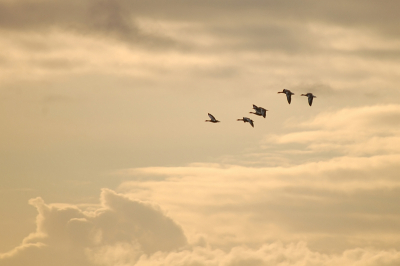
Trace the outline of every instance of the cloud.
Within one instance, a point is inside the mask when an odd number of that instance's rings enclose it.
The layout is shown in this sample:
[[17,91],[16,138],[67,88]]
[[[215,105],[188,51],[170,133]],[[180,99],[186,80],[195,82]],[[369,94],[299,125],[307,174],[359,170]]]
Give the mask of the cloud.
[[284,144],[297,143],[305,145],[307,149],[315,152],[328,151],[336,151],[342,154],[363,155],[374,155],[400,152],[400,140],[399,136],[400,130],[399,124],[396,122],[400,120],[400,106],[392,104],[390,105],[383,105],[367,106],[355,108],[347,108],[332,112],[324,112],[319,114],[314,118],[308,121],[300,123],[296,126],[299,130],[281,135],[270,135],[266,138],[267,143],[273,143]]
[[394,265],[400,261],[400,253],[394,250],[386,251],[355,249],[346,251],[339,255],[331,256],[312,251],[303,243],[284,245],[280,243],[264,244],[260,249],[254,249],[243,247],[236,247],[227,252],[219,250],[212,250],[205,248],[196,248],[190,252],[186,251],[177,253],[167,254],[157,254],[149,258],[143,257],[138,261],[137,266],[152,265],[175,265],[190,266],[194,265],[205,266],[237,266],[241,265],[258,266],[270,265],[285,266],[291,266],[310,265],[319,266],[354,265],[363,266]]
[[[46,204],[41,198],[31,199],[30,203],[38,209],[37,224],[37,231],[26,238],[20,246],[5,254],[0,254],[0,264],[10,266],[19,265],[46,266],[55,265],[70,266],[74,265],[83,266],[93,266],[97,265],[112,266],[118,265],[155,266],[159,265],[172,266],[209,266],[266,265],[289,266],[310,265],[321,266],[351,265],[366,266],[397,265],[400,261],[400,252],[394,249],[358,248],[348,249],[336,254],[328,254],[317,252],[309,248],[306,242],[302,241],[283,243],[279,241],[267,241],[252,247],[242,244],[235,245],[227,249],[222,249],[208,244],[203,237],[194,237],[189,244],[186,240],[186,236],[175,221],[168,217],[155,205],[136,200],[132,200],[123,195],[104,188],[101,195],[101,205]],[[202,220],[212,227],[212,220]]]
[[[40,30],[59,29],[120,40],[127,43],[149,48],[173,48],[185,51],[195,48],[204,49],[204,38],[220,44],[216,52],[241,50],[274,51],[291,54],[320,52],[332,47],[325,42],[342,43],[341,47],[348,47],[359,38],[346,39],[342,36],[353,36],[347,31],[365,32],[365,35],[376,37],[359,43],[366,46],[376,43],[380,38],[398,39],[399,33],[397,28],[392,26],[398,22],[398,16],[391,10],[396,10],[397,3],[390,3],[391,9],[387,5],[383,6],[377,1],[356,1],[351,4],[344,1],[336,1],[332,3],[316,3],[312,1],[305,1],[300,4],[295,1],[280,3],[272,1],[250,1],[246,2],[234,1],[190,1],[174,0],[167,3],[159,0],[145,1],[108,0],[72,1],[24,1],[0,1],[0,27],[9,30]],[[374,57],[387,53],[394,55],[399,53],[395,45],[393,49],[357,49],[360,53]],[[186,25],[187,30],[171,38],[168,23]],[[194,37],[195,33],[203,33],[199,45],[188,41]],[[333,36],[326,34],[333,28],[343,30]],[[324,25],[317,34],[314,30],[315,25]],[[153,26],[140,22],[141,20],[154,21]]]
[[0,264],[5,265],[53,265],[58,261],[57,265],[88,265],[88,258],[92,258],[94,263],[101,259],[101,264],[114,265],[121,263],[134,261],[144,254],[152,254],[160,251],[167,252],[172,251],[186,245],[187,241],[182,229],[171,218],[167,217],[159,207],[143,202],[129,199],[108,189],[103,189],[101,196],[101,206],[97,206],[87,209],[72,205],[52,204],[47,204],[40,198],[30,200],[30,204],[36,207],[38,214],[36,222],[37,226],[37,231],[25,238],[20,246],[9,252],[0,255]]
[[12,31],[41,31],[43,32],[60,29],[66,31],[76,32],[80,34],[99,35],[106,38],[113,38],[121,40],[128,43],[139,45],[145,44],[147,48],[167,47],[173,45],[173,41],[161,35],[154,35],[149,32],[144,33],[135,22],[135,14],[133,9],[124,1],[101,0],[99,1],[71,1],[67,2],[59,1],[20,1],[14,2],[4,1],[0,2],[0,28]]
[[119,189],[128,195],[162,203],[180,222],[188,232],[200,232],[205,235],[211,245],[227,248],[242,244],[251,245],[260,245],[266,241],[283,241],[287,242],[306,241],[311,248],[323,252],[341,252],[349,248],[364,247],[387,248],[400,244],[400,238],[394,236],[399,233],[400,210],[396,204],[399,199],[400,184],[398,178],[400,159],[399,153],[365,157],[341,156],[329,159],[275,167],[251,167],[234,165],[194,164],[183,167],[153,167],[129,169],[119,172],[126,176],[140,177],[139,181],[125,181]]
[[[260,91],[266,87],[297,87],[301,84],[324,84],[325,88],[342,89],[360,89],[364,92],[373,93],[377,87],[392,88],[395,94],[398,82],[397,63],[400,44],[398,38],[378,35],[384,30],[373,31],[361,25],[370,23],[390,27],[391,23],[379,24],[376,18],[383,12],[380,3],[373,1],[354,3],[369,14],[379,13],[366,20],[364,13],[355,12],[353,8],[346,9],[348,3],[315,4],[311,0],[301,4],[292,1],[278,4],[270,1],[252,1],[244,3],[237,1],[195,1],[185,2],[178,0],[166,3],[159,1],[92,0],[88,1],[0,1],[0,27],[5,37],[0,43],[1,51],[7,51],[4,56],[0,53],[0,66],[5,74],[0,78],[14,81],[33,76],[37,79],[43,78],[57,82],[60,74],[118,76],[127,76],[133,79],[131,87],[142,87],[141,79],[162,88],[185,88],[197,85],[196,92],[211,87],[240,91],[249,84],[258,84],[251,91]],[[342,23],[341,15],[355,23]],[[221,79],[224,83],[215,85],[215,78]],[[202,82],[192,82],[194,78],[201,78]],[[381,55],[385,55],[386,60],[381,60]]]

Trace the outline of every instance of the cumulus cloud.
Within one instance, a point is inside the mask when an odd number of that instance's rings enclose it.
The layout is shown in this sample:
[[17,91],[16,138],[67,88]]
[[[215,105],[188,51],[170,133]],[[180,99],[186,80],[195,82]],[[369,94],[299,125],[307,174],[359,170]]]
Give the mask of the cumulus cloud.
[[36,222],[37,226],[37,231],[25,238],[20,246],[9,252],[0,255],[0,264],[7,265],[89,265],[91,260],[93,264],[106,265],[122,265],[136,261],[141,255],[146,254],[150,255],[156,252],[169,252],[186,245],[187,241],[182,229],[178,224],[164,214],[160,207],[136,200],[131,200],[110,190],[104,189],[101,195],[101,205],[90,208],[82,208],[73,205],[57,204],[47,204],[40,198],[30,200],[30,204],[36,207],[38,214]]
[[202,248],[196,248],[191,251],[167,254],[157,254],[149,258],[145,257],[141,258],[136,265],[174,265],[189,266],[193,265],[208,266],[240,266],[238,265],[259,266],[275,265],[280,266],[298,266],[302,265],[323,266],[353,265],[364,266],[394,265],[400,261],[400,253],[394,250],[386,251],[355,249],[346,251],[339,255],[335,256],[330,256],[312,251],[303,243],[284,245],[280,243],[273,243],[264,245],[258,249],[254,249],[243,247],[236,247],[227,252]]
[[[252,247],[241,244],[234,245],[230,248],[222,249],[208,244],[203,237],[195,239],[188,243],[181,227],[173,220],[164,214],[158,206],[132,199],[105,188],[101,195],[101,205],[93,205],[46,204],[40,197],[29,201],[38,211],[36,232],[25,238],[22,244],[11,251],[0,255],[0,265],[33,265],[48,266],[55,265],[70,266],[75,265],[90,266],[101,265],[108,266],[123,265],[152,266],[156,265],[175,266],[199,266],[274,265],[282,266],[319,265],[335,266],[342,265],[376,266],[389,265],[397,265],[400,261],[400,252],[393,249],[359,248],[348,249],[336,254],[327,254],[315,251],[309,248],[306,242],[300,241],[285,244],[280,241],[265,241]],[[209,221],[209,226],[215,226]]]

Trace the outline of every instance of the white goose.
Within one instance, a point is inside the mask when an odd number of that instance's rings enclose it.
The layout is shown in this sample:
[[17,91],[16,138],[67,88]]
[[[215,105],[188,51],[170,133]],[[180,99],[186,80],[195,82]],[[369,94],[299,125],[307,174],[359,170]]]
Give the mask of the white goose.
[[253,109],[257,112],[248,112],[259,116],[263,116],[265,119],[266,115],[266,111],[269,111],[261,107],[257,107],[257,106],[253,104]]
[[245,124],[247,122],[251,124],[252,127],[254,127],[254,122],[253,124],[254,121],[249,118],[245,117],[242,118],[244,119],[237,119],[237,121],[243,121]]
[[317,97],[312,94],[313,93],[308,93],[306,94],[301,94],[301,96],[307,96],[308,98],[309,107],[310,106],[312,106],[313,98],[315,98]]
[[287,100],[290,105],[291,102],[291,95],[294,95],[294,93],[293,93],[289,90],[285,89],[284,88],[282,92],[277,92],[280,93],[285,93],[287,97]]
[[217,123],[221,121],[216,120],[214,116],[212,114],[208,113],[208,117],[209,116],[211,120],[205,120],[205,122],[208,122]]

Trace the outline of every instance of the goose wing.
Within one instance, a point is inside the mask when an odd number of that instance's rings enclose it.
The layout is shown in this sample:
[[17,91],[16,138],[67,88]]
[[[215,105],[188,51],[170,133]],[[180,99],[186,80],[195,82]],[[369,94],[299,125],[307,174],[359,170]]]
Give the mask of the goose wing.
[[216,121],[215,117],[211,114],[209,112],[208,115],[212,121]]
[[253,109],[257,111],[259,108],[258,106],[257,108],[257,106],[253,104]]
[[251,120],[251,119],[247,117],[243,117],[243,121],[246,122],[250,123],[252,126],[253,127],[254,127],[253,120]]
[[311,93],[308,97],[308,100],[309,106],[312,106],[313,99],[313,95]]
[[250,118],[248,122],[251,124],[252,127],[254,127],[253,119],[252,121]]
[[264,118],[266,117],[266,109],[262,108],[261,109],[261,113]]
[[288,103],[290,104],[291,102],[291,94],[288,90],[286,93]]

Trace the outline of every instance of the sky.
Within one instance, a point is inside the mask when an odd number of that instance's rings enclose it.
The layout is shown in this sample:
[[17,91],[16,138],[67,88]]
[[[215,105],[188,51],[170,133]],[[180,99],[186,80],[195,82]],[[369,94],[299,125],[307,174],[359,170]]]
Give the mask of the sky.
[[[0,0],[0,207],[0,266],[67,266],[242,266],[311,266],[326,265],[387,266],[400,264],[400,39],[399,1],[356,0],[352,1],[188,0],[70,0]],[[253,103],[268,110],[265,118],[250,114]],[[294,93],[291,104],[287,103],[285,95],[276,93],[287,88]],[[302,95],[309,92],[316,96],[311,107]],[[236,119],[248,117],[254,120],[254,128]],[[221,123],[204,123],[212,113]]]

